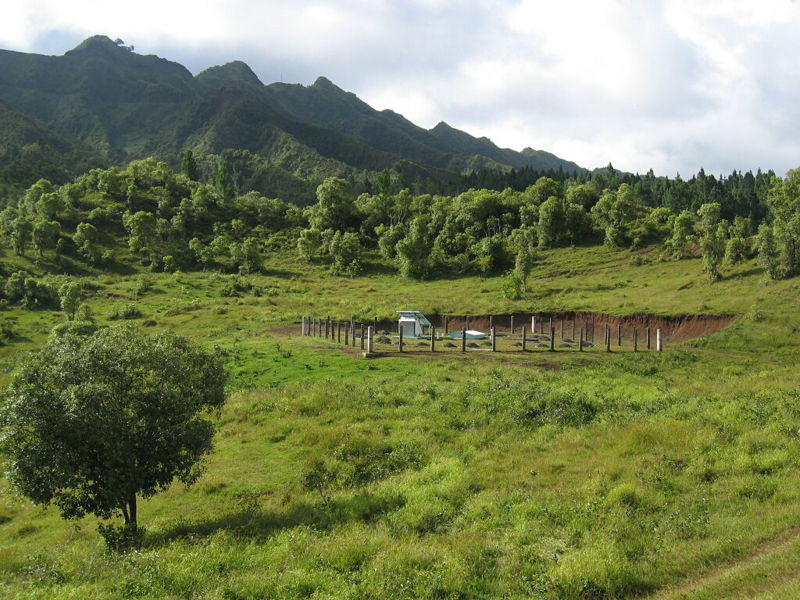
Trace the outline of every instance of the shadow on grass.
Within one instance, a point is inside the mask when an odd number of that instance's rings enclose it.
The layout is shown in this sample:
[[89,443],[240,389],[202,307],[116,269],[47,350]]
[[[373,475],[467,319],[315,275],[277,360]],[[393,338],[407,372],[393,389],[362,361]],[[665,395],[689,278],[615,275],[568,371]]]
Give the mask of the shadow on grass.
[[402,507],[406,502],[405,497],[400,494],[388,495],[379,495],[363,492],[348,498],[332,499],[326,504],[318,503],[298,502],[281,510],[273,511],[266,511],[253,507],[246,507],[236,511],[222,514],[215,518],[193,521],[181,521],[170,525],[162,531],[154,532],[148,535],[144,545],[148,547],[157,547],[166,545],[175,540],[188,537],[208,537],[219,531],[225,531],[241,539],[265,540],[278,531],[299,526],[307,526],[319,530],[326,530],[335,525],[353,521],[371,522],[383,515]]

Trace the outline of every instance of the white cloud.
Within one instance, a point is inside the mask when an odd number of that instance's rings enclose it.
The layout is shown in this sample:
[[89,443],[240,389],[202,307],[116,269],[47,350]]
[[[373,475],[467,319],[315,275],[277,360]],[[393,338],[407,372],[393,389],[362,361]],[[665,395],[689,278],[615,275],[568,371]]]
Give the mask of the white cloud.
[[155,53],[186,64],[193,70],[243,58],[266,83],[280,78],[308,83],[321,73],[379,108],[390,108],[429,128],[441,120],[514,149],[528,146],[548,150],[589,167],[603,166],[610,161],[623,169],[688,174],[704,166],[712,172],[763,167],[783,171],[800,163],[800,145],[794,133],[800,129],[800,81],[794,64],[800,51],[800,4],[787,0],[695,2],[691,0],[561,0],[409,0],[400,3],[387,0],[140,0],[136,3],[113,0],[0,0],[0,46],[31,52],[52,44],[53,36],[80,38],[99,33],[122,38],[144,53]]

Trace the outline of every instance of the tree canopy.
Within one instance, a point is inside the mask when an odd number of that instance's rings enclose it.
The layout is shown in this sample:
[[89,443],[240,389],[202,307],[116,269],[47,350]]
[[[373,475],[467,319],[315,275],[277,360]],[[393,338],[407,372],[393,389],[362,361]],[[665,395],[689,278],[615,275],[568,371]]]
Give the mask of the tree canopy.
[[161,333],[150,338],[128,324],[99,330],[90,336],[73,335],[53,336],[41,350],[23,359],[0,403],[0,448],[7,461],[9,482],[21,493],[37,504],[57,506],[65,518],[79,518],[92,513],[104,519],[122,515],[128,529],[137,530],[137,497],[147,498],[167,488],[175,478],[190,485],[201,473],[200,458],[211,450],[214,425],[209,415],[220,408],[224,402],[226,376],[220,358],[171,333]]

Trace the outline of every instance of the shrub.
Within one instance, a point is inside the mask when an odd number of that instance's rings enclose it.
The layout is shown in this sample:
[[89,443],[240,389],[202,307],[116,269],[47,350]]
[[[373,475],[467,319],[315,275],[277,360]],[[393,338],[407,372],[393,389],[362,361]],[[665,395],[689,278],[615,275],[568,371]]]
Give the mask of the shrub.
[[112,313],[109,317],[110,320],[128,320],[142,318],[144,315],[135,304],[127,304],[121,306],[117,305]]

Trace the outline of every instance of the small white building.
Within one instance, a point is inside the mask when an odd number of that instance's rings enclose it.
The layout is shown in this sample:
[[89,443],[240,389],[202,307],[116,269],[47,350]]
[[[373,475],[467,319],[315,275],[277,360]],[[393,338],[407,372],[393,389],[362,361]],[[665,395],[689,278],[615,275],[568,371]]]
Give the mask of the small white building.
[[398,334],[402,328],[403,338],[417,338],[430,336],[432,325],[422,313],[418,311],[397,311],[398,317]]

